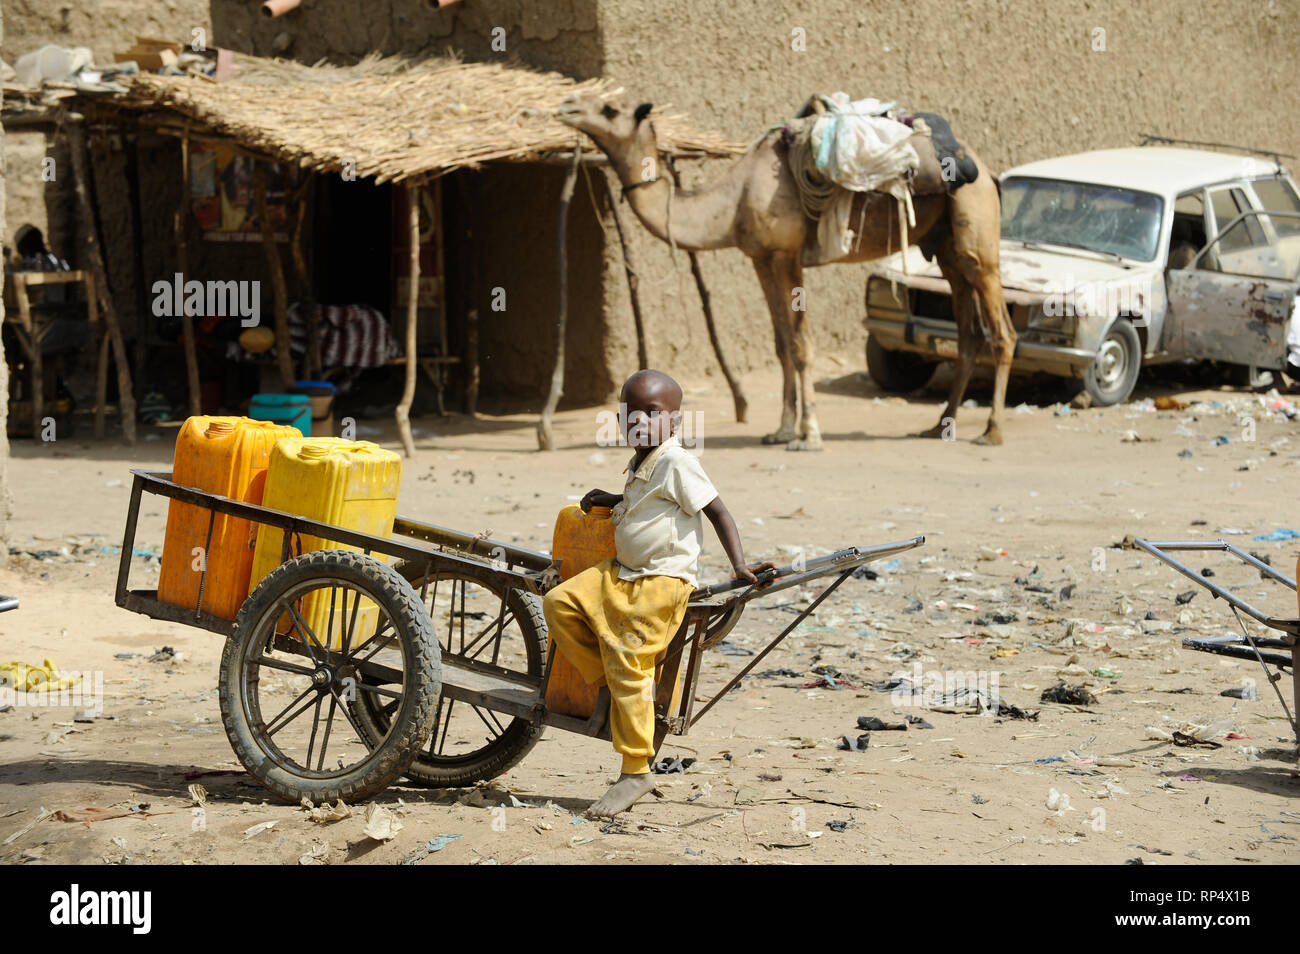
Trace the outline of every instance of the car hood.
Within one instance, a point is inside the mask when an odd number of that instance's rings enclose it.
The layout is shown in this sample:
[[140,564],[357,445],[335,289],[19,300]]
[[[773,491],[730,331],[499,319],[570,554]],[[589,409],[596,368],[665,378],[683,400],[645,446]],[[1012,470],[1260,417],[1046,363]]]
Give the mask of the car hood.
[[[1027,249],[1020,242],[1004,240],[1000,242],[1000,272],[1004,287],[1039,294],[1068,291],[1080,285],[1134,280],[1154,273],[1154,267],[1130,266],[1094,258],[1086,254],[1076,255],[1053,249]],[[937,263],[927,261],[918,249],[914,247],[907,251],[906,274],[942,279]],[[896,254],[880,261],[882,265],[897,276],[905,270],[902,255]]]

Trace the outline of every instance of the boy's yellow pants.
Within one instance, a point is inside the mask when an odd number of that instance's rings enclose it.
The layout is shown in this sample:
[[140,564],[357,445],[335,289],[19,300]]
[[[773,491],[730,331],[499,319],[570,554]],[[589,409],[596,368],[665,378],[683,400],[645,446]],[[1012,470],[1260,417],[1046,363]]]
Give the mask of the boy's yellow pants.
[[693,586],[677,577],[650,576],[631,581],[618,579],[618,563],[607,560],[580,573],[547,592],[544,599],[544,612],[549,632],[560,650],[589,684],[604,682],[608,687],[611,701],[610,724],[613,748],[623,756],[623,774],[649,773],[649,759],[654,753],[654,681],[656,657],[663,652],[684,618]]

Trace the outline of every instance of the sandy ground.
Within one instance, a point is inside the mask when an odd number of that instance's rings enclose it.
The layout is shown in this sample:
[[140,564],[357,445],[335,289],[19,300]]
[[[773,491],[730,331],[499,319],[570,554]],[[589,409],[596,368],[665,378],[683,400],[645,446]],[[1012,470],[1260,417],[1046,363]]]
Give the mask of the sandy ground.
[[[0,591],[21,597],[21,609],[0,617],[0,658],[104,672],[104,716],[74,724],[72,709],[14,707],[0,714],[0,861],[8,863],[297,863],[304,854],[321,863],[748,862],[1276,863],[1300,860],[1300,777],[1290,728],[1258,665],[1182,650],[1181,636],[1226,634],[1236,624],[1203,590],[1183,606],[1174,597],[1196,587],[1142,552],[1111,547],[1126,536],[1213,537],[1222,528],[1290,574],[1300,542],[1255,542],[1254,535],[1300,523],[1286,495],[1300,461],[1300,426],[1245,392],[1147,383],[1128,406],[1054,414],[1053,393],[1019,384],[1002,449],[971,444],[985,423],[987,392],[961,417],[953,443],[909,438],[937,417],[940,393],[884,398],[858,374],[829,360],[819,392],[826,452],[801,455],[758,443],[778,415],[776,376],[750,376],[751,423],[735,424],[723,384],[688,381],[688,406],[703,413],[705,466],[738,520],[753,560],[924,535],[929,541],[873,580],[851,580],[756,670],[686,737],[671,738],[663,754],[699,760],[610,827],[580,817],[618,771],[608,744],[552,730],[517,768],[476,790],[435,791],[398,784],[376,800],[396,812],[404,829],[387,843],[363,835],[363,805],[335,824],[314,823],[303,809],[276,803],[240,769],[221,726],[216,691],[221,638],[116,609],[112,594],[131,466],[169,467],[173,429],[131,451],[117,443],[16,444],[11,465],[13,547],[21,553],[0,574]],[[405,466],[402,513],[546,549],[556,509],[594,486],[617,490],[625,453],[595,448],[596,408],[561,414],[558,453],[537,454],[531,418],[422,418],[418,457]],[[876,688],[898,673],[996,673],[1002,702],[1039,714],[1036,719],[990,718],[931,697],[929,708]],[[788,620],[789,592],[755,605],[728,639],[738,653],[761,648]],[[1296,614],[1290,591],[1213,558],[1202,559],[1245,597],[1283,616]],[[861,716],[923,718],[934,728],[872,732],[865,752],[839,749]],[[145,814],[84,824],[37,818],[47,810],[146,806]],[[748,659],[711,651],[697,695],[705,700]],[[1088,684],[1097,701],[1082,707],[1040,702],[1040,693],[1062,681]],[[157,551],[163,540],[165,508],[147,502],[136,543]],[[1208,725],[1218,748],[1173,745],[1170,732]],[[203,830],[195,830],[187,786],[197,780],[209,791]],[[1145,410],[1153,396],[1205,402],[1183,412]],[[132,585],[150,586],[158,563],[136,557]],[[707,551],[705,578],[722,577],[717,543]],[[1259,687],[1257,702],[1219,695],[1241,685]],[[424,848],[437,835],[460,835],[435,855]],[[148,661],[164,645],[184,658]],[[838,688],[814,687],[823,666]],[[389,429],[373,438],[396,447]]]

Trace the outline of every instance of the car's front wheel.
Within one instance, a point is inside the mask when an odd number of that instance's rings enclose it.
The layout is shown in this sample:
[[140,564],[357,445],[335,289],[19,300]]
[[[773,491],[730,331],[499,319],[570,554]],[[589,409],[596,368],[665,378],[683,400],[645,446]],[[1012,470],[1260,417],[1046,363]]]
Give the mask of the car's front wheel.
[[1142,348],[1138,334],[1130,322],[1120,318],[1110,327],[1098,348],[1097,356],[1084,375],[1084,384],[1095,406],[1108,406],[1120,403],[1129,397],[1136,383],[1141,364]]
[[889,350],[880,345],[876,338],[869,335],[866,346],[866,358],[868,371],[872,379],[884,390],[899,393],[907,393],[925,386],[933,375],[936,365],[919,355],[907,352]]

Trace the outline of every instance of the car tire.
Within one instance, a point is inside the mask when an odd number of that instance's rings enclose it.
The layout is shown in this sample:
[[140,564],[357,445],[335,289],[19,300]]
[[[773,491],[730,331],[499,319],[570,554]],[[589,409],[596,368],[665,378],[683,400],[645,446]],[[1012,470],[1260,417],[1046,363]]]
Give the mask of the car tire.
[[1091,397],[1094,406],[1109,406],[1124,402],[1131,395],[1140,371],[1142,354],[1142,345],[1136,330],[1127,319],[1119,319],[1110,326],[1098,348],[1097,356],[1084,374],[1084,385]]
[[866,360],[869,375],[884,391],[900,393],[907,393],[925,386],[933,375],[936,365],[922,356],[906,352],[885,349],[874,337],[869,336],[866,345]]

